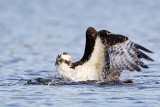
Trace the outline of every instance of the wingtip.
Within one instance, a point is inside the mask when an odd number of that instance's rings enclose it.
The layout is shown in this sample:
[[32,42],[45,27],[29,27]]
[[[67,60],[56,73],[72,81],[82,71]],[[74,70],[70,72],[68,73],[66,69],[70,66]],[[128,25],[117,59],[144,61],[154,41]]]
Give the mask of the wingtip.
[[91,36],[92,34],[92,36],[97,34],[97,32],[95,28],[93,27],[88,27],[86,31],[86,36]]
[[141,72],[143,71],[138,67],[136,70],[136,71]]
[[149,53],[153,53],[153,52],[146,48],[138,44],[135,44],[135,47],[144,51]]
[[149,61],[155,62],[154,61],[151,57],[150,57],[143,53],[143,52],[139,50],[137,51],[138,57],[139,58],[143,58]]
[[154,59],[150,59],[150,61],[155,62],[155,60]]

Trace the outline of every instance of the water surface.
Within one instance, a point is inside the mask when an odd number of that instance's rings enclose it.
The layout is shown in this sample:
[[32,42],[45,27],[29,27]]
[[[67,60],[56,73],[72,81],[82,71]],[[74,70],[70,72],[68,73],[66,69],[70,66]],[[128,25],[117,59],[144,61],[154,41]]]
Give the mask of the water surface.
[[[77,1],[71,0],[19,0],[1,0],[0,3],[0,75],[0,105],[10,107],[33,107],[38,106],[42,107],[53,106],[60,107],[64,106],[77,107],[115,106],[130,107],[158,107],[160,104],[160,65],[160,35],[160,0],[127,0],[129,1],[122,0],[81,0]],[[85,43],[85,31],[90,26],[94,26],[97,30],[106,29],[115,33],[119,33],[128,36],[133,41],[142,45],[143,45],[154,52],[154,54],[149,54],[155,61],[154,63],[146,62],[150,67],[150,68],[141,72],[124,72],[121,79],[132,79],[135,83],[126,85],[100,85],[96,84],[88,85],[83,84],[79,85],[24,85],[26,81],[22,80],[27,79],[33,80],[36,78],[52,78],[56,73],[54,65],[55,59],[57,55],[63,52],[69,52],[75,61],[82,57]]]

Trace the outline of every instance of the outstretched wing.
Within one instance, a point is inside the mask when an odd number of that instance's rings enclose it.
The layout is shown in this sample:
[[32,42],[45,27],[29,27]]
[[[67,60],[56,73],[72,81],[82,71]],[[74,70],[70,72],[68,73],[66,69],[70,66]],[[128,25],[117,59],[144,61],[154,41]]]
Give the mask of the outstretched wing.
[[135,43],[131,41],[126,37],[122,35],[109,33],[104,30],[100,31],[99,32],[100,36],[103,40],[106,46],[106,55],[105,60],[106,64],[105,66],[105,70],[110,72],[115,71],[129,70],[132,71],[141,71],[141,69],[140,67],[144,68],[148,68],[148,67],[145,63],[141,61],[141,58],[143,58],[149,61],[154,61],[154,60],[142,52],[143,51],[150,53],[152,53],[151,51],[147,49],[142,46]]
[[152,52],[143,47],[129,40],[126,41],[122,43],[119,43],[109,47],[108,50],[109,59],[105,59],[108,60],[109,60],[110,64],[109,62],[110,71],[115,71],[113,70],[119,71],[126,70],[135,71],[133,70],[140,71],[141,71],[140,67],[144,68],[148,68],[148,66],[141,61],[141,58],[143,58],[150,61],[153,61],[153,59],[152,59],[141,51],[142,50],[147,52],[151,52],[150,53]]

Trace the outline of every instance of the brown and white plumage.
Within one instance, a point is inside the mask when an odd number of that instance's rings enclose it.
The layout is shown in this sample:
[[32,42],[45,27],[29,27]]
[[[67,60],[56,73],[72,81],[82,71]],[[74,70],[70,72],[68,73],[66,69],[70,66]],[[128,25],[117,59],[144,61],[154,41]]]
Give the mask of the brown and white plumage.
[[[143,58],[149,61],[154,61],[154,60],[142,52],[143,51],[150,53],[154,53],[140,45],[135,43],[131,41],[126,37],[122,35],[118,34],[114,34],[109,32],[105,30],[102,30],[98,32],[104,44],[106,49],[105,50],[105,64],[104,69],[103,69],[107,76],[113,72],[115,72],[119,75],[123,70],[136,71],[141,71],[141,69],[140,67],[144,68],[148,68],[148,67],[142,60],[141,62],[141,58]],[[113,78],[115,77],[110,77]]]
[[57,56],[56,62],[55,64],[57,68],[58,74],[59,76],[65,80],[80,81],[94,80],[103,81],[108,81],[116,79],[118,79],[120,75],[123,70],[136,71],[141,71],[141,67],[144,68],[148,68],[148,67],[145,63],[141,61],[141,57],[149,61],[153,61],[154,60],[142,52],[143,51],[150,53],[152,53],[151,51],[147,49],[142,46],[135,43],[131,41],[126,37],[122,35],[118,34],[114,34],[106,30],[102,30],[98,32],[92,27],[89,27],[86,32],[86,45],[83,57],[79,61],[75,62],[72,62],[71,57],[71,56],[66,53]]

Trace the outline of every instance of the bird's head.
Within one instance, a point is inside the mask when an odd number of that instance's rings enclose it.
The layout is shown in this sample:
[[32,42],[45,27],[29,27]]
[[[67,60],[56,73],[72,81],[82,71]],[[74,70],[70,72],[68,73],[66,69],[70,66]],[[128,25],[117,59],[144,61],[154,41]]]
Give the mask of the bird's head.
[[71,65],[71,56],[67,53],[65,52],[57,56],[55,64],[55,66],[59,65],[63,63],[68,64],[66,65]]

